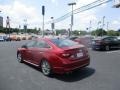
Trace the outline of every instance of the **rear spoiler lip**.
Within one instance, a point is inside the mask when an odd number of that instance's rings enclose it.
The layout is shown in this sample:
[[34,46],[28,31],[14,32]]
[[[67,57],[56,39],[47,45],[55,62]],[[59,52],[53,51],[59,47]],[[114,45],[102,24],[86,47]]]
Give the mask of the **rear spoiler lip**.
[[85,46],[81,44],[79,45],[78,45],[70,47],[65,47],[61,49],[66,50],[78,49],[79,47],[79,49],[81,48],[85,48]]

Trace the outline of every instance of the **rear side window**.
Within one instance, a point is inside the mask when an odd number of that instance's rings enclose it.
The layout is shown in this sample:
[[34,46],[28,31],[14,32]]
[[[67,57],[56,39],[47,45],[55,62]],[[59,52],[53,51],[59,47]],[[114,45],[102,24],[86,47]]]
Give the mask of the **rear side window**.
[[70,40],[74,40],[78,38],[79,37],[71,37]]
[[65,47],[69,47],[73,46],[78,45],[78,43],[68,39],[52,39],[52,42],[56,45],[61,48]]
[[113,37],[113,41],[118,41],[118,38],[117,37]]
[[106,38],[103,40],[108,41],[117,41],[119,40],[115,37],[108,37],[110,38]]
[[36,42],[37,41],[31,41],[27,43],[26,46],[29,47],[34,47]]
[[47,42],[40,40],[42,41],[37,41],[36,45],[35,46],[39,48],[51,48],[49,44]]

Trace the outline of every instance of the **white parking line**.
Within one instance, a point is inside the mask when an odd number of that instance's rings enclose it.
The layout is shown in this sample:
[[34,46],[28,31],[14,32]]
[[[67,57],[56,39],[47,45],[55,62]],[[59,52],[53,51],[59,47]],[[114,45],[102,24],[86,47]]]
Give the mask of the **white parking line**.
[[118,51],[108,51],[105,53],[120,53],[120,50],[116,50]]

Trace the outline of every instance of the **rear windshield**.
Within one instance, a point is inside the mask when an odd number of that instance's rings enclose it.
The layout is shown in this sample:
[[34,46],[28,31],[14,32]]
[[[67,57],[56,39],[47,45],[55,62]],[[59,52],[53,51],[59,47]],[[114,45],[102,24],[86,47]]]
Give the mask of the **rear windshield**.
[[78,45],[78,43],[68,39],[52,39],[52,42],[56,45],[61,48],[65,47],[69,47],[73,46]]

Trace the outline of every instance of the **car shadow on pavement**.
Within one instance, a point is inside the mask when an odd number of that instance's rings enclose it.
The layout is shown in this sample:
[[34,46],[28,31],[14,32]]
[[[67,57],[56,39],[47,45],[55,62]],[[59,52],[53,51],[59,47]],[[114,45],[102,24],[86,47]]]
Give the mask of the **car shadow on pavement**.
[[42,70],[38,67],[33,65],[26,62],[24,62],[22,63],[30,67],[31,68],[32,68],[38,71],[40,71]]
[[[73,72],[66,74],[53,74],[50,76],[48,77],[51,78],[52,78],[66,82],[74,82],[82,80],[87,78],[91,76],[95,73],[95,69],[94,69],[90,67],[85,67],[85,68],[77,70]],[[38,71],[42,73],[40,68],[34,66],[25,62],[23,63]]]
[[91,76],[95,73],[95,69],[94,69],[90,67],[86,67],[86,68],[81,69],[73,72],[69,74],[57,75],[56,73],[53,77],[53,78],[66,82],[74,82],[82,80],[87,78]]
[[94,50],[92,51],[100,52],[104,52],[115,51],[119,51],[120,49],[116,48],[112,48],[114,49],[110,49],[109,51],[103,50]]

